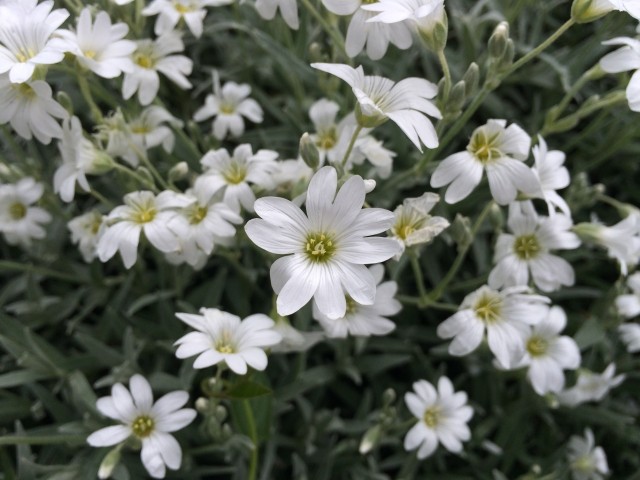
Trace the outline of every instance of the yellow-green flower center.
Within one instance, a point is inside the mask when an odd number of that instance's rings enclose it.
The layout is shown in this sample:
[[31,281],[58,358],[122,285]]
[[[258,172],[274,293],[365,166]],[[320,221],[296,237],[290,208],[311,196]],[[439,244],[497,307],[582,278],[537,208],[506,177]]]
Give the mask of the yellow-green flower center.
[[497,140],[500,134],[495,134],[489,137],[482,129],[478,129],[473,135],[467,149],[479,162],[485,165],[502,157],[502,152],[498,149]]
[[144,438],[149,436],[153,432],[155,425],[154,420],[150,417],[146,415],[142,415],[137,417],[132,423],[131,428],[134,434],[139,438]]
[[21,63],[25,63],[36,55],[36,52],[32,49],[28,48],[26,49],[20,49],[15,55],[17,60]]
[[322,233],[317,234],[309,234],[306,241],[305,250],[310,260],[320,263],[328,261],[335,252],[335,246],[332,239],[329,235]]
[[549,345],[547,340],[543,338],[534,336],[527,341],[526,346],[527,351],[532,357],[536,357],[540,356],[545,355],[548,349]]
[[345,297],[346,305],[346,311],[345,316],[348,315],[356,313],[358,309],[359,305],[358,303],[349,296],[348,295]]
[[90,230],[93,235],[97,235],[98,232],[102,224],[102,217],[98,216],[92,223],[90,227]]
[[541,247],[537,238],[535,235],[523,235],[516,238],[514,242],[513,247],[515,254],[522,260],[530,260],[538,255],[541,251]]
[[19,202],[15,202],[9,206],[9,213],[10,217],[14,220],[19,220],[25,217],[27,212],[27,207],[23,204]]
[[143,209],[135,213],[134,218],[133,216],[133,221],[140,224],[148,223],[154,220],[157,213],[156,209],[152,207],[148,207],[150,208]]
[[97,52],[93,50],[88,50],[84,52],[84,56],[87,58],[91,59],[95,59],[97,55]]
[[195,10],[192,6],[186,5],[183,4],[177,1],[174,1],[173,4],[175,10],[179,13],[183,15],[187,13],[191,12]]
[[501,318],[502,306],[502,299],[499,297],[486,294],[483,294],[478,300],[474,306],[475,314],[486,324],[498,322]]
[[410,234],[421,228],[424,224],[424,218],[422,218],[413,211],[405,208],[395,224],[392,228],[392,233],[405,242]]
[[154,67],[156,62],[154,58],[153,59],[151,55],[140,52],[134,53],[133,59],[136,64],[146,69],[150,69]]
[[12,84],[13,89],[14,88],[18,90],[19,95],[28,99],[33,99],[36,95],[36,93],[34,89],[27,83],[21,83],[19,84]]
[[430,428],[435,428],[439,421],[441,415],[439,407],[434,406],[429,408],[425,412],[423,416],[423,420],[426,425]]
[[573,461],[571,465],[573,470],[578,472],[585,473],[591,473],[595,471],[595,464],[593,459],[589,455],[585,455],[580,457]]
[[337,134],[335,128],[332,128],[324,132],[319,133],[316,141],[316,145],[321,149],[325,150],[329,150],[333,148],[337,142]]
[[236,352],[236,349],[232,340],[232,334],[228,331],[224,330],[216,340],[214,345],[214,349],[220,353],[225,354],[231,354]]
[[228,103],[222,102],[219,107],[219,111],[223,114],[225,114],[229,115],[234,113],[236,109],[235,105]]
[[203,219],[207,216],[208,210],[207,206],[202,206],[196,205],[189,210],[188,214],[189,220],[192,225],[201,223]]
[[242,183],[245,179],[247,174],[247,170],[246,165],[235,162],[233,162],[222,173],[223,177],[228,184],[232,184],[234,185]]

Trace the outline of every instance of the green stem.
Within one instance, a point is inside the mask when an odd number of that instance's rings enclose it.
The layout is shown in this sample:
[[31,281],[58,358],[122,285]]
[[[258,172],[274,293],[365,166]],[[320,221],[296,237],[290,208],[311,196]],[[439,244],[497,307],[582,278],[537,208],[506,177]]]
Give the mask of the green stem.
[[90,109],[92,117],[96,123],[102,123],[103,117],[100,109],[97,105],[92,95],[91,90],[86,77],[82,71],[78,70],[76,75],[79,87],[83,97],[87,103]]
[[245,415],[248,425],[250,437],[253,443],[253,449],[251,454],[248,480],[255,480],[257,475],[258,455],[258,442],[257,431],[253,414],[249,400],[243,400],[242,402]]
[[356,141],[361,132],[363,128],[361,125],[358,125],[354,131],[349,144],[341,162],[341,167],[344,169],[346,166],[349,156],[350,156]]
[[310,0],[302,0],[302,2],[307,9],[312,15],[320,24],[333,41],[335,45],[346,58],[349,56],[346,53],[344,41],[341,32],[327,22],[327,21],[311,2]]
[[397,300],[404,304],[411,305],[415,306],[421,309],[432,308],[438,310],[453,312],[459,310],[457,305],[447,303],[430,301],[425,302],[423,298],[409,296],[403,295],[395,295]]
[[156,193],[160,193],[159,192],[158,188],[151,182],[146,178],[145,178],[129,168],[121,164],[114,162],[113,167],[115,170],[119,171],[136,180],[149,189]]
[[417,287],[420,298],[424,298],[427,297],[427,293],[417,253],[412,249],[409,253],[410,262],[416,282]]
[[[587,83],[591,80],[598,77],[598,72],[602,71],[598,63],[596,65],[583,74],[571,87],[557,106],[552,110],[553,114],[551,118],[552,121],[556,120],[566,109],[571,101],[582,88]],[[547,126],[547,122],[545,122],[545,129]]]
[[471,230],[471,237],[465,245],[461,247],[454,262],[445,276],[439,283],[429,296],[425,297],[425,305],[429,305],[429,302],[436,301],[440,298],[449,284],[453,279],[461,266],[474,239],[494,204],[494,202],[490,201],[481,212]]
[[80,445],[85,443],[86,437],[85,435],[70,434],[64,434],[59,433],[52,435],[41,435],[37,436],[17,435],[0,436],[0,445],[51,445],[67,443],[72,443],[76,445]]
[[452,80],[450,70],[446,56],[443,49],[437,52],[438,58],[440,62],[443,72],[445,81],[444,88],[444,92],[443,105],[446,105],[451,90]]
[[14,271],[37,274],[54,278],[72,283],[85,284],[86,280],[77,276],[57,271],[42,267],[39,267],[29,264],[4,260],[0,260],[0,271],[4,270],[9,271]]
[[155,180],[166,190],[173,189],[163,178],[155,167],[148,158],[148,156],[143,152],[141,152],[138,147],[130,143],[130,146],[135,152],[140,160],[151,173]]

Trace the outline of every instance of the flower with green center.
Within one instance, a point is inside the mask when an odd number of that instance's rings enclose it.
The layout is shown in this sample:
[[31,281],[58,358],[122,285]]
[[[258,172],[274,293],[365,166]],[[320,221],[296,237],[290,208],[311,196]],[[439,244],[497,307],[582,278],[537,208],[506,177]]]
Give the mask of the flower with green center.
[[203,34],[203,21],[207,14],[206,7],[211,6],[220,6],[230,4],[234,0],[154,0],[142,10],[142,14],[146,16],[151,16],[158,15],[154,29],[156,35],[160,35],[174,30],[178,25],[182,19],[186,25],[194,36],[198,38]]
[[546,292],[573,285],[575,280],[573,268],[567,261],[558,256],[551,254],[550,250],[575,249],[581,244],[578,236],[572,232],[573,224],[571,218],[559,213],[549,217],[538,216],[531,202],[515,202],[509,208],[508,226],[512,233],[500,234],[496,243],[494,255],[495,266],[489,274],[488,284],[493,288],[527,285],[530,277],[539,289]]
[[576,384],[572,387],[564,390],[558,394],[558,398],[561,404],[573,407],[585,402],[594,401],[599,402],[609,393],[611,389],[620,385],[626,378],[626,374],[615,375],[616,367],[615,363],[610,363],[601,374],[585,369],[578,370],[578,376]]
[[26,248],[30,247],[33,239],[41,239],[45,237],[46,232],[43,226],[52,220],[50,214],[41,208],[33,205],[41,198],[44,190],[43,185],[35,182],[34,178],[26,177],[13,184],[6,184],[0,185],[0,231],[7,242],[12,245],[21,245]]
[[549,348],[549,342],[545,338],[533,336],[527,340],[526,345],[526,349],[528,354],[532,357],[540,357],[544,356],[547,352]]
[[458,311],[438,326],[437,333],[441,338],[453,338],[448,350],[451,355],[463,356],[472,352],[481,344],[486,335],[489,347],[502,368],[509,368],[521,361],[526,352],[526,343],[521,333],[542,320],[547,315],[549,298],[531,294],[526,287],[512,287],[500,291],[484,286],[465,297]]
[[260,247],[272,253],[286,255],[275,262],[271,269],[271,283],[278,296],[276,303],[278,313],[285,317],[298,310],[313,298],[320,312],[332,320],[340,319],[346,315],[346,294],[361,305],[374,305],[376,286],[374,277],[365,265],[386,261],[398,251],[397,241],[391,239],[371,236],[388,229],[393,221],[393,213],[375,208],[362,209],[365,198],[365,187],[363,179],[358,176],[351,176],[337,192],[337,174],[335,168],[327,166],[320,169],[311,179],[306,196],[306,214],[293,202],[277,197],[266,197],[255,201],[255,211],[261,218],[250,220],[244,228],[250,239]]
[[27,212],[27,207],[23,203],[17,202],[13,202],[9,207],[9,216],[14,220],[19,220],[25,217]]
[[232,314],[211,308],[202,308],[199,315],[178,312],[176,316],[196,331],[188,333],[174,343],[179,346],[175,354],[179,358],[186,358],[198,355],[193,365],[195,369],[205,368],[223,362],[236,374],[243,375],[247,373],[248,367],[258,370],[264,370],[267,365],[267,356],[264,349],[278,344],[282,339],[281,335],[274,330],[274,322],[264,314],[251,315],[243,320]]
[[91,262],[97,255],[96,249],[99,237],[104,226],[104,216],[99,212],[94,210],[69,220],[67,226],[71,234],[71,239],[74,244],[78,244],[78,247],[86,263]]
[[437,389],[430,383],[425,380],[416,381],[413,385],[413,391],[405,394],[405,403],[417,422],[409,431],[404,440],[404,448],[409,451],[418,449],[417,455],[419,459],[423,459],[433,454],[440,442],[449,452],[459,453],[463,450],[462,442],[467,441],[472,437],[467,424],[473,415],[473,409],[467,405],[467,396],[465,392],[454,392],[453,385],[447,377],[442,377],[438,380]]
[[183,407],[189,399],[186,391],[172,391],[154,402],[151,388],[148,382],[143,376],[136,374],[129,379],[129,389],[119,383],[113,385],[110,396],[99,398],[96,407],[103,415],[120,422],[120,424],[103,428],[91,434],[87,439],[88,444],[95,447],[105,447],[120,444],[130,437],[136,438],[141,446],[141,460],[150,475],[154,478],[164,478],[167,468],[174,470],[180,469],[182,452],[180,446],[171,433],[183,428],[192,422],[196,415],[196,410]]
[[445,194],[445,202],[456,203],[467,197],[480,182],[485,171],[493,198],[501,205],[507,205],[515,200],[519,191],[532,196],[541,194],[540,182],[537,176],[524,162],[528,157],[531,139],[523,129],[514,123],[508,126],[506,120],[489,120],[486,125],[478,127],[473,133],[466,150],[453,154],[446,158],[438,165],[431,178],[431,186],[437,188],[449,185]]
[[595,445],[593,433],[590,429],[585,429],[585,437],[572,436],[569,441],[567,455],[572,475],[573,480],[603,480],[610,473],[605,453],[603,448]]

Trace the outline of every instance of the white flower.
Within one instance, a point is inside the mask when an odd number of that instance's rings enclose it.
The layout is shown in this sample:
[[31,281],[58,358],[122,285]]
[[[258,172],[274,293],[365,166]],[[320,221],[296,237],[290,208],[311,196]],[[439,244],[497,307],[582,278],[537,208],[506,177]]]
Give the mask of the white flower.
[[129,390],[120,383],[113,384],[110,396],[99,398],[96,406],[103,415],[118,421],[122,424],[103,428],[91,434],[87,439],[88,444],[95,447],[112,446],[123,442],[130,437],[138,439],[142,443],[141,458],[142,462],[149,474],[154,478],[164,478],[167,467],[172,470],[180,469],[182,457],[180,445],[170,433],[182,429],[191,423],[198,413],[193,409],[183,407],[188,400],[188,393],[184,391],[174,391],[166,394],[154,402],[150,385],[143,376],[136,374],[129,379]]
[[133,142],[143,151],[161,145],[168,154],[173,150],[175,139],[174,133],[165,123],[177,128],[182,128],[183,122],[173,116],[165,109],[159,106],[154,105],[144,109],[140,115],[128,122],[129,129],[131,133]]
[[514,287],[499,291],[483,286],[465,297],[458,311],[438,326],[437,333],[442,339],[454,338],[449,347],[449,353],[456,356],[463,356],[472,352],[480,345],[486,332],[489,347],[497,359],[502,368],[509,368],[521,360],[526,350],[523,338],[529,330],[530,326],[539,323],[547,314],[549,298],[527,293],[526,287]]
[[282,338],[281,342],[271,348],[272,353],[279,353],[302,352],[307,351],[320,341],[325,338],[325,334],[321,331],[313,331],[307,332],[298,330],[292,326],[286,317],[277,316],[273,330],[280,334]]
[[635,71],[630,80],[626,90],[626,96],[629,103],[629,108],[633,111],[640,112],[640,40],[627,37],[618,37],[602,43],[605,45],[625,45],[624,47],[606,55],[600,60],[600,66],[605,72],[612,73],[618,73],[633,70]]
[[104,230],[105,224],[105,217],[99,212],[94,210],[77,217],[75,217],[68,222],[67,226],[71,234],[71,239],[72,243],[77,244],[85,262],[90,263],[93,259],[97,257],[97,246],[100,236]]
[[383,147],[383,143],[370,135],[363,136],[363,138],[356,142],[351,157],[347,163],[347,167],[349,167],[349,163],[362,164],[365,159],[369,161],[374,166],[376,174],[383,179],[387,179],[391,175],[392,169],[393,159],[396,155],[394,152]]
[[46,234],[43,224],[49,223],[52,217],[48,212],[39,207],[33,206],[42,196],[44,189],[43,185],[37,182],[31,177],[26,177],[13,184],[0,185],[0,231],[4,236],[7,242],[12,245],[21,245],[29,248],[33,239],[43,239]]
[[595,0],[596,3],[600,1],[606,2],[610,4],[615,10],[619,11],[623,11],[634,17],[635,19],[640,20],[640,5],[637,0]]
[[640,272],[637,272],[627,278],[627,285],[632,292],[631,294],[618,295],[615,300],[615,304],[618,311],[622,316],[628,319],[636,316],[640,314]]
[[6,75],[0,75],[0,124],[10,123],[13,129],[22,137],[30,141],[34,135],[42,144],[49,144],[52,138],[61,138],[63,134],[62,126],[54,119],[64,119],[68,117],[67,111],[57,102],[52,97],[52,89],[46,82],[39,80],[17,84],[11,83]]
[[130,56],[136,49],[136,43],[130,40],[123,40],[130,28],[124,23],[118,23],[113,25],[107,12],[98,12],[92,24],[91,9],[87,7],[79,14],[76,32],[68,31],[61,31],[60,36],[66,40],[66,49],[74,55],[80,64],[94,72],[95,74],[104,78],[116,78],[124,71],[129,72],[134,68]]
[[322,167],[311,180],[306,197],[306,215],[292,202],[282,198],[272,197],[258,199],[255,204],[255,211],[262,219],[252,219],[247,223],[245,230],[250,239],[260,247],[272,253],[286,256],[275,261],[271,268],[271,284],[278,295],[276,304],[278,313],[284,316],[292,314],[303,307],[313,296],[320,312],[332,319],[344,317],[347,309],[346,294],[361,305],[373,305],[375,298],[375,278],[364,265],[383,262],[393,256],[398,250],[397,242],[391,239],[370,236],[383,232],[391,226],[393,214],[386,210],[375,208],[362,209],[365,197],[365,186],[361,176],[350,177],[337,193],[337,173],[333,167]]
[[175,354],[179,358],[186,358],[198,355],[193,365],[196,369],[205,368],[223,362],[236,374],[243,375],[247,373],[247,365],[257,370],[264,370],[267,365],[267,356],[263,349],[278,344],[281,340],[281,336],[273,328],[274,324],[273,320],[263,314],[254,314],[242,320],[235,315],[212,308],[201,308],[201,315],[182,313],[177,313],[176,316],[197,331],[186,334],[174,343],[179,346]]
[[634,353],[640,351],[640,324],[634,323],[626,323],[618,326],[618,332],[622,341],[626,346],[628,353]]
[[295,159],[285,160],[277,162],[277,167],[271,174],[271,179],[274,184],[279,187],[282,187],[286,192],[291,193],[298,184],[304,183],[305,188],[314,172],[301,158]]
[[242,144],[236,147],[231,157],[225,148],[207,152],[201,160],[202,167],[206,169],[203,175],[197,179],[195,183],[202,183],[203,192],[213,194],[223,190],[223,201],[229,205],[232,210],[239,213],[242,207],[249,212],[253,212],[254,204],[256,197],[249,184],[253,184],[265,188],[270,188],[274,185],[270,174],[278,168],[276,160],[278,153],[270,150],[260,150],[254,155],[250,144]]
[[182,18],[189,29],[194,36],[199,38],[202,34],[203,30],[203,21],[207,13],[205,7],[210,6],[218,6],[230,4],[234,0],[154,0],[142,10],[142,14],[146,16],[158,15],[154,29],[155,35],[160,35],[173,30]]
[[244,131],[244,123],[243,116],[255,123],[261,123],[263,119],[263,111],[256,101],[248,97],[251,92],[251,87],[247,84],[238,84],[234,82],[226,82],[221,89],[218,73],[213,71],[213,93],[206,97],[204,105],[194,113],[194,120],[200,122],[215,116],[212,126],[213,135],[219,140],[224,139],[229,133],[234,137],[240,136]]
[[8,77],[12,83],[22,83],[28,81],[32,76],[37,66],[59,63],[64,57],[64,42],[51,36],[69,16],[68,10],[62,9],[53,10],[54,2],[50,0],[36,5],[32,2],[27,2],[27,8],[21,8],[13,6],[0,6],[0,60],[0,74],[9,72]]
[[576,249],[580,244],[580,238],[571,231],[573,224],[571,218],[559,213],[551,217],[539,217],[535,211],[531,202],[514,202],[509,207],[508,227],[513,234],[500,234],[496,243],[494,259],[496,265],[489,274],[488,283],[492,288],[498,288],[529,284],[529,273],[535,285],[541,290],[546,292],[573,285],[575,281],[574,270],[567,261],[557,256],[550,254],[550,250],[565,249]]
[[566,201],[555,191],[567,187],[570,183],[570,175],[566,167],[563,166],[566,157],[563,152],[556,150],[548,151],[547,144],[541,136],[538,136],[538,144],[532,148],[535,161],[535,166],[531,169],[537,176],[540,183],[541,191],[541,196],[546,202],[551,216],[555,214],[558,207],[565,216],[570,217],[571,213]]
[[90,188],[86,174],[98,173],[103,169],[108,169],[110,159],[97,149],[91,141],[84,137],[82,126],[78,117],[74,116],[70,119],[65,119],[63,123],[63,135],[58,144],[58,148],[62,157],[63,163],[56,171],[53,178],[54,192],[58,193],[63,201],[71,202],[75,195],[76,182],[84,191],[89,192]]
[[595,446],[594,437],[592,432],[588,427],[585,431],[585,437],[573,436],[569,440],[567,456],[568,458],[573,480],[601,480],[610,473],[609,470],[605,453],[601,447]]
[[405,402],[408,408],[419,421],[408,432],[404,440],[404,448],[410,451],[418,448],[417,457],[423,459],[433,454],[440,442],[449,452],[460,453],[463,449],[462,442],[471,439],[471,433],[467,425],[473,414],[473,409],[467,405],[467,394],[463,392],[454,392],[453,385],[447,377],[440,377],[436,390],[432,384],[425,380],[416,381],[413,385],[414,392],[405,393]]
[[368,3],[362,0],[322,0],[323,5],[331,12],[338,15],[353,15],[348,28],[345,43],[346,54],[350,57],[355,57],[366,47],[366,54],[373,60],[379,60],[384,56],[390,43],[401,49],[408,49],[412,44],[413,40],[410,30],[404,23],[390,24],[376,22],[371,24],[370,20],[376,15],[362,8]]
[[549,309],[548,315],[537,324],[533,326],[524,339],[525,343],[525,353],[522,360],[511,368],[528,367],[527,377],[536,393],[543,395],[550,392],[560,392],[564,387],[565,381],[563,369],[575,370],[580,366],[581,356],[576,342],[568,336],[560,336],[559,333],[565,328],[567,319],[564,311],[559,306],[554,306]]
[[445,17],[444,0],[378,0],[378,2],[373,3],[363,6],[364,9],[378,14],[369,20],[369,22],[382,22],[388,24],[396,24],[400,22],[411,25],[420,32],[430,33],[434,30],[436,23],[446,22]]
[[157,95],[160,81],[158,72],[162,73],[182,89],[188,89],[193,87],[186,77],[192,73],[193,63],[187,56],[171,54],[184,51],[184,45],[179,34],[171,30],[152,41],[147,39],[137,41],[137,48],[131,56],[134,64],[132,72],[125,72],[122,93],[125,100],[131,98],[137,91],[140,104],[144,106],[149,105]]
[[131,268],[136,262],[139,239],[142,232],[152,245],[162,252],[172,252],[179,248],[178,238],[182,238],[185,232],[178,229],[180,223],[171,221],[177,214],[176,209],[189,205],[194,200],[171,191],[165,191],[156,196],[150,191],[137,191],[125,195],[124,200],[125,205],[119,206],[113,209],[108,216],[107,227],[99,241],[97,250],[100,261],[105,262],[112,258],[118,250],[126,268]]
[[96,127],[97,131],[95,138],[102,142],[106,142],[105,150],[110,156],[122,158],[133,167],[138,167],[140,160],[139,156],[144,154],[142,142],[142,136],[138,135],[135,139],[130,127],[121,110],[117,107],[110,115],[103,117],[103,122]]
[[313,317],[320,322],[328,337],[333,338],[344,338],[349,335],[356,336],[386,335],[395,329],[395,324],[385,317],[397,314],[402,309],[402,305],[394,298],[398,287],[395,281],[382,282],[384,274],[384,267],[380,264],[369,267],[369,272],[373,275],[376,285],[375,299],[373,305],[360,305],[350,297],[346,295],[346,313],[342,318],[331,319],[322,313],[314,301],[313,308]]
[[428,192],[417,198],[408,198],[404,200],[402,205],[398,206],[394,211],[395,221],[390,231],[391,235],[401,245],[401,251],[395,259],[399,259],[405,248],[421,244],[430,242],[445,229],[449,226],[449,221],[442,217],[429,215],[429,211],[440,201],[439,195]]
[[192,203],[179,211],[180,215],[172,219],[172,224],[180,223],[176,230],[182,232],[180,250],[185,261],[195,267],[201,262],[202,256],[209,257],[217,243],[227,244],[235,236],[236,230],[233,224],[242,224],[242,218],[223,202],[206,186],[206,182],[196,181],[193,188],[186,192],[185,196],[191,199]]
[[619,375],[614,377],[616,369],[615,363],[611,363],[607,367],[601,374],[597,374],[588,370],[582,369],[578,371],[578,377],[576,385],[559,393],[558,398],[561,404],[573,407],[582,403],[593,401],[600,401],[606,396],[611,389],[616,387],[622,383],[625,378],[625,374]]
[[261,17],[267,20],[272,20],[275,16],[277,10],[279,9],[283,18],[288,26],[292,29],[296,30],[299,28],[299,24],[297,4],[297,0],[256,0],[255,7]]
[[524,163],[529,154],[530,138],[522,128],[515,124],[506,127],[506,120],[489,120],[485,125],[477,128],[473,133],[466,151],[456,153],[446,158],[438,165],[431,178],[431,186],[437,188],[450,184],[445,195],[445,202],[455,203],[467,197],[481,181],[483,170],[486,172],[492,196],[501,206],[515,201],[518,191],[534,195],[540,191],[540,185],[536,176]]
[[441,119],[441,114],[438,109],[429,99],[434,98],[437,93],[437,86],[427,80],[415,77],[407,78],[397,83],[381,76],[365,76],[361,65],[355,69],[347,65],[342,64],[312,63],[312,67],[336,76],[350,85],[357,100],[356,117],[361,126],[371,128],[379,125],[390,119],[397,124],[421,152],[421,142],[428,148],[435,148],[439,145],[437,135],[433,125],[426,115]]

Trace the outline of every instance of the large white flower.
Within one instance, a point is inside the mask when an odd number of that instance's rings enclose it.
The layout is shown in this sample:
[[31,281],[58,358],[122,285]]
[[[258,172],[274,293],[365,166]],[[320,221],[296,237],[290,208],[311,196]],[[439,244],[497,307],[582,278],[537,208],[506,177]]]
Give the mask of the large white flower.
[[48,212],[39,207],[33,206],[42,196],[44,189],[43,185],[37,182],[31,177],[26,177],[13,184],[0,185],[0,230],[9,244],[19,244],[29,248],[33,239],[43,239],[46,234],[43,224],[49,223],[52,217]]
[[404,440],[404,447],[407,451],[418,449],[417,458],[423,459],[433,454],[440,442],[450,452],[458,453],[462,451],[462,442],[471,439],[471,433],[467,425],[473,414],[473,409],[467,405],[467,394],[463,392],[454,392],[453,385],[447,377],[440,377],[436,390],[432,384],[425,380],[416,381],[413,385],[414,392],[405,393],[405,402],[408,408],[418,421],[409,431]]
[[593,401],[600,401],[606,396],[611,389],[616,387],[622,383],[626,376],[623,374],[615,376],[616,368],[615,364],[611,362],[601,374],[598,374],[588,370],[583,369],[579,370],[576,385],[559,393],[558,398],[561,404],[573,407],[582,403]]
[[158,72],[162,73],[182,89],[188,89],[193,87],[186,77],[192,73],[193,61],[184,55],[173,55],[184,50],[184,44],[179,34],[174,31],[170,31],[153,40],[146,39],[137,41],[137,47],[132,56],[133,64],[133,70],[125,73],[122,89],[122,93],[125,100],[131,98],[137,91],[140,104],[144,106],[149,105],[155,98],[158,92],[160,81]]
[[46,82],[39,80],[17,84],[11,83],[6,75],[0,75],[0,124],[10,123],[13,129],[22,137],[30,141],[34,135],[42,144],[49,144],[52,138],[61,138],[63,134],[62,126],[55,120],[68,118],[68,112],[57,102],[52,97],[52,89]]
[[36,5],[32,2],[27,2],[27,7],[23,8],[13,5],[0,5],[0,69],[0,74],[9,72],[9,78],[12,83],[20,83],[28,81],[32,76],[37,66],[59,63],[64,57],[64,43],[58,38],[52,38],[52,35],[70,15],[66,9],[57,9],[52,11],[54,4],[53,0],[48,0]]
[[136,49],[136,42],[124,39],[130,28],[124,23],[119,23],[112,25],[109,15],[105,12],[98,12],[92,24],[91,8],[86,7],[79,15],[76,31],[60,31],[60,36],[66,40],[66,49],[76,56],[79,63],[103,78],[116,78],[124,71],[130,72],[133,68],[133,63],[130,56]]
[[154,402],[151,388],[148,382],[143,376],[136,374],[129,379],[129,390],[119,382],[112,386],[111,396],[99,398],[96,406],[102,414],[122,424],[103,428],[91,434],[87,439],[88,444],[95,447],[104,447],[119,444],[131,437],[138,439],[142,443],[141,458],[142,462],[149,474],[154,478],[164,478],[167,468],[174,470],[180,469],[182,457],[181,447],[171,433],[184,428],[192,422],[198,413],[193,409],[183,407],[189,399],[187,391],[174,391],[166,394]]
[[90,263],[97,255],[97,245],[101,234],[103,233],[105,225],[105,217],[99,212],[94,210],[71,219],[68,223],[67,226],[71,234],[71,239],[72,243],[77,244],[80,251],[85,262]]
[[270,252],[286,256],[277,260],[271,267],[271,283],[277,294],[277,310],[280,315],[286,316],[296,312],[313,297],[320,311],[332,320],[344,317],[347,309],[346,294],[361,305],[372,305],[375,300],[375,278],[364,265],[383,262],[393,256],[398,250],[397,242],[391,239],[370,236],[388,230],[393,220],[393,214],[386,210],[375,208],[362,209],[365,197],[365,185],[361,177],[355,176],[348,179],[337,193],[337,173],[333,167],[323,167],[312,178],[306,196],[306,215],[292,202],[282,198],[272,197],[258,199],[255,204],[255,211],[262,219],[253,219],[248,222],[245,229],[250,239],[260,247]]
[[251,92],[251,87],[247,84],[238,84],[234,82],[226,82],[221,89],[218,73],[213,71],[213,94],[208,95],[203,106],[194,113],[194,120],[200,122],[215,116],[212,126],[213,135],[219,140],[224,139],[229,133],[236,138],[245,131],[243,116],[255,123],[261,123],[263,119],[263,111],[255,99],[247,98]]
[[279,343],[283,337],[273,329],[274,325],[273,320],[263,314],[254,314],[242,320],[235,315],[212,308],[203,308],[200,315],[184,313],[176,313],[177,317],[197,331],[186,334],[174,343],[179,346],[175,354],[179,358],[186,358],[198,355],[193,365],[195,369],[205,368],[223,362],[236,374],[243,375],[247,373],[247,365],[257,370],[265,370],[268,360],[264,349]]
[[390,43],[401,49],[408,49],[412,44],[413,40],[409,28],[403,23],[390,24],[374,22],[369,22],[376,14],[363,9],[369,1],[359,0],[322,0],[323,5],[331,12],[338,15],[352,15],[348,28],[345,43],[345,49],[348,57],[355,57],[366,47],[366,54],[373,60],[379,60],[384,56]]
[[236,147],[231,157],[225,148],[207,152],[200,161],[205,171],[196,181],[197,184],[202,184],[203,192],[215,193],[223,190],[223,201],[229,205],[233,211],[240,213],[241,207],[252,213],[256,197],[249,184],[260,186],[264,188],[270,188],[274,185],[270,174],[278,169],[276,159],[278,155],[276,151],[266,150],[260,150],[254,154],[250,144],[242,144]]
[[282,16],[288,26],[292,29],[297,30],[299,27],[297,0],[257,0],[255,6],[256,9],[262,18],[268,20],[272,20],[275,16],[278,9],[279,9]]
[[640,112],[640,40],[627,37],[618,37],[613,39],[603,42],[604,45],[623,45],[625,46],[604,56],[600,61],[600,66],[605,72],[612,73],[618,73],[633,70],[635,71],[630,80],[626,90],[626,94],[630,109],[636,112]]
[[602,480],[610,473],[605,453],[602,447],[595,446],[594,436],[591,430],[587,428],[585,431],[585,437],[572,436],[569,441],[567,455],[573,479],[574,480]]
[[528,293],[526,287],[514,287],[498,291],[483,286],[465,297],[458,311],[438,326],[437,333],[442,339],[454,338],[449,347],[449,353],[458,356],[464,356],[475,350],[483,340],[486,332],[489,347],[497,359],[502,368],[509,368],[523,358],[526,348],[523,338],[527,335],[531,326],[540,322],[547,314],[549,298]]
[[627,285],[632,293],[620,295],[615,299],[615,304],[618,312],[627,319],[632,318],[640,314],[640,272],[637,272],[627,278]]
[[438,86],[424,79],[415,77],[406,78],[397,83],[380,76],[366,76],[361,66],[354,68],[344,64],[312,63],[312,67],[336,76],[350,85],[357,100],[356,111],[356,118],[361,126],[371,128],[379,125],[390,119],[397,124],[420,151],[422,151],[421,142],[428,148],[436,148],[438,144],[438,138],[434,127],[427,115],[440,119],[441,114],[436,106],[429,100],[436,96]]
[[385,317],[397,314],[403,306],[394,298],[398,287],[395,281],[382,282],[384,274],[384,266],[377,264],[368,268],[376,283],[375,302],[371,305],[361,305],[354,301],[351,297],[347,296],[346,301],[347,306],[344,317],[336,319],[331,319],[322,313],[314,301],[313,308],[313,317],[320,322],[329,338],[343,338],[349,335],[356,336],[386,335],[395,329],[395,324]]
[[519,191],[535,196],[540,190],[540,185],[536,176],[524,163],[528,156],[531,141],[529,135],[515,123],[506,128],[507,120],[489,120],[485,125],[477,128],[473,133],[466,150],[449,156],[438,165],[431,178],[431,186],[437,188],[450,184],[445,195],[445,202],[455,203],[467,197],[481,181],[483,170],[486,172],[492,196],[500,205],[505,205],[515,200]]
[[540,183],[541,190],[540,197],[546,201],[550,215],[554,215],[557,207],[566,216],[571,217],[571,213],[566,201],[555,191],[567,187],[570,183],[570,175],[566,167],[563,166],[566,157],[563,152],[556,150],[549,151],[545,140],[540,136],[538,136],[538,144],[532,148],[535,161],[535,165],[532,169],[537,176]]
[[576,249],[580,244],[580,240],[576,234],[570,231],[573,225],[571,218],[559,213],[551,217],[539,217],[535,211],[531,202],[514,202],[509,207],[508,227],[513,234],[500,234],[496,243],[494,260],[496,264],[489,275],[488,284],[493,288],[497,288],[529,284],[529,273],[535,285],[542,291],[553,291],[565,286],[572,286],[575,281],[575,275],[572,267],[566,260],[551,254],[549,250],[566,249]]
[[178,250],[179,246],[178,238],[182,238],[187,233],[179,229],[182,224],[171,220],[178,215],[176,209],[186,207],[194,200],[171,191],[165,191],[156,196],[150,191],[137,191],[125,195],[124,200],[125,205],[119,206],[113,209],[108,216],[107,228],[99,241],[97,251],[101,261],[106,262],[119,251],[126,268],[131,268],[137,260],[137,250],[141,233],[145,232],[145,236],[154,247],[163,252],[170,252]]
[[532,327],[524,339],[525,343],[525,353],[523,359],[512,368],[528,367],[527,377],[536,393],[543,395],[550,392],[560,392],[564,387],[565,381],[563,369],[575,370],[580,366],[581,356],[576,342],[571,337],[559,335],[566,325],[566,314],[560,307],[554,306],[549,309],[548,315],[540,322]]
[[182,18],[189,29],[194,36],[199,38],[202,34],[203,30],[203,21],[207,13],[206,7],[211,6],[218,6],[230,4],[234,0],[154,0],[142,10],[142,14],[146,16],[151,16],[158,15],[154,29],[157,36],[173,30]]

